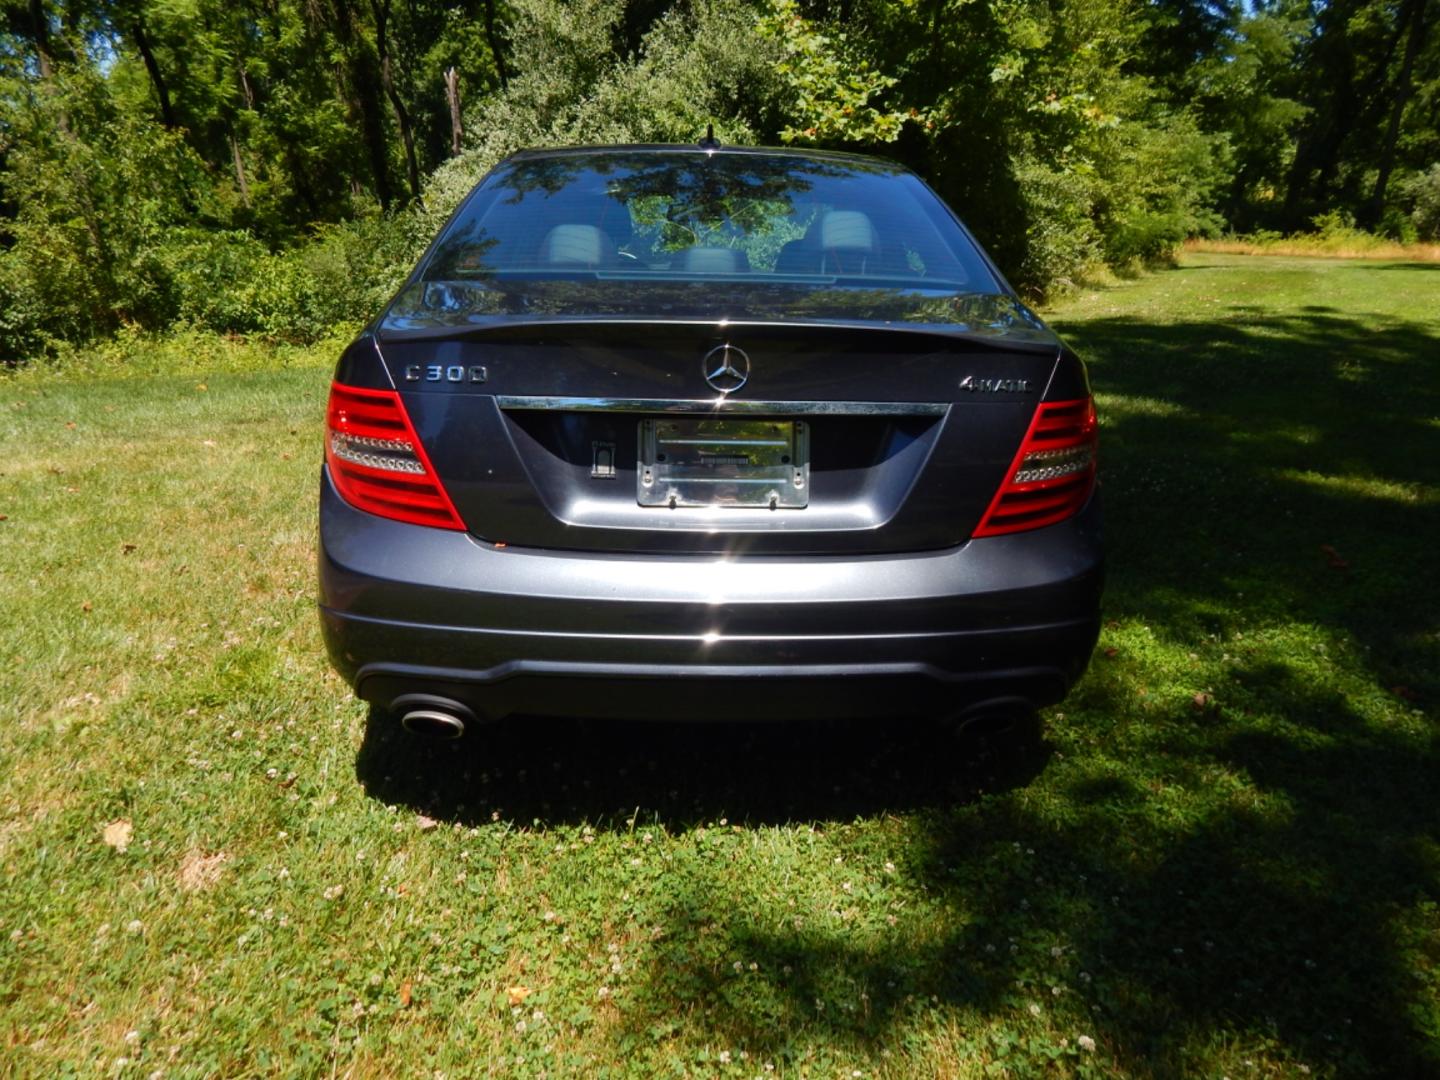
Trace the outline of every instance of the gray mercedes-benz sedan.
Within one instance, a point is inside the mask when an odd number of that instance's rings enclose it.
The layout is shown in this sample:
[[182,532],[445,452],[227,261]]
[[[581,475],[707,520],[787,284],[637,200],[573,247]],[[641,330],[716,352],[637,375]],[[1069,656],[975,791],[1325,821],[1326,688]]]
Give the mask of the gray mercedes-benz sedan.
[[506,158],[466,198],[387,309],[342,354],[331,391],[320,497],[320,611],[333,664],[361,695],[415,731],[447,735],[514,715],[702,719],[929,716],[951,720],[1023,712],[1059,701],[1086,667],[1098,632],[1103,557],[1096,478],[1097,423],[1084,364],[1021,302],[953,213],[915,174],[879,158],[787,150],[721,148],[712,144],[537,150]]

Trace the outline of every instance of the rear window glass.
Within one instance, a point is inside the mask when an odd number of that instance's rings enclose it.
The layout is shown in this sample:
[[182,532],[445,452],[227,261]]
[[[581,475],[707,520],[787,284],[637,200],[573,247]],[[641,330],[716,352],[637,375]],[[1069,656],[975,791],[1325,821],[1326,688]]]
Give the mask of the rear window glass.
[[649,151],[567,155],[526,159],[502,167],[473,195],[437,245],[421,273],[424,281],[458,281],[495,278],[770,281],[792,284],[879,286],[993,292],[999,288],[976,249],[938,201],[913,175],[888,165],[795,156],[735,153],[670,153]]

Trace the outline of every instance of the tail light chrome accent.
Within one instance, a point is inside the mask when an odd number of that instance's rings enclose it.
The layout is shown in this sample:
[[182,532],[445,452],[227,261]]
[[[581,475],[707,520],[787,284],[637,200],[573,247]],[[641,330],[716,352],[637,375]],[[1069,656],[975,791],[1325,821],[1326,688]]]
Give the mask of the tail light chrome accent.
[[1051,525],[1075,514],[1084,506],[1095,486],[1098,441],[1098,422],[1092,398],[1040,403],[1027,434],[1001,485],[973,535],[979,537],[1002,535]]
[[418,438],[397,391],[366,389],[332,383],[327,414],[326,459],[336,489],[347,502],[359,509],[393,520],[455,530],[465,530],[465,525],[454,508]]

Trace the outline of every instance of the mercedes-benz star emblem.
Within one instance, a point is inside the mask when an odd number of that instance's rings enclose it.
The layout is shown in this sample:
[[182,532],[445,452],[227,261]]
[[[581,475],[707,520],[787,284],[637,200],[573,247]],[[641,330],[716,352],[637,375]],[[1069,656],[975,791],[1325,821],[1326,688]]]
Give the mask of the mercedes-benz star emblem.
[[744,351],[727,343],[710,350],[702,360],[702,371],[707,382],[722,395],[736,391],[745,385],[750,375],[750,359]]

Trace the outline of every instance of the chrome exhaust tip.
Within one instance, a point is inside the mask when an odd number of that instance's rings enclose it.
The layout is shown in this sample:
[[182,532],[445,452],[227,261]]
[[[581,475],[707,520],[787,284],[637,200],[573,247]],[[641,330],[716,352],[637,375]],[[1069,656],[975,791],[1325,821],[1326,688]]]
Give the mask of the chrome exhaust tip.
[[470,727],[478,723],[476,716],[469,708],[459,702],[436,696],[421,694],[407,694],[396,698],[391,705],[391,711],[400,716],[401,727],[414,735],[445,740],[460,739]]
[[439,710],[429,709],[418,709],[406,713],[401,719],[402,726],[412,734],[441,739],[458,739],[465,733],[465,724],[457,717]]

